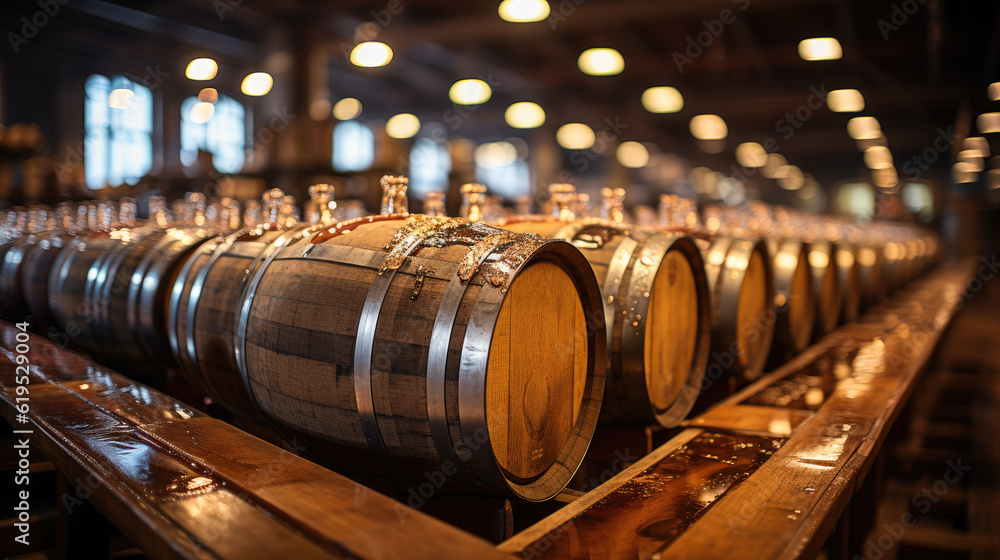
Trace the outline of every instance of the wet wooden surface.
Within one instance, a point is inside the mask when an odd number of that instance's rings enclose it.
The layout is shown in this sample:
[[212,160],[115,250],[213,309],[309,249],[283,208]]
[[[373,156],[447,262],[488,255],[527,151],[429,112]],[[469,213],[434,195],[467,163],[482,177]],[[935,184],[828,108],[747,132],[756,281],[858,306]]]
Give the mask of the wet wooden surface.
[[491,544],[203,414],[174,399],[55,346],[52,342],[32,334],[30,338],[27,423],[18,422],[16,376],[26,374],[16,368],[17,327],[0,321],[0,413],[16,429],[31,430],[31,452],[48,457],[60,472],[80,488],[76,493],[90,501],[152,558],[443,558],[505,558]]
[[[806,350],[796,358],[689,422],[689,428],[597,489],[498,546],[500,550],[530,558],[714,558],[743,557],[749,552],[759,558],[812,558],[817,554],[872,466],[879,449],[960,301],[972,267],[956,265],[937,269]],[[749,443],[774,452],[753,462],[745,453]]]

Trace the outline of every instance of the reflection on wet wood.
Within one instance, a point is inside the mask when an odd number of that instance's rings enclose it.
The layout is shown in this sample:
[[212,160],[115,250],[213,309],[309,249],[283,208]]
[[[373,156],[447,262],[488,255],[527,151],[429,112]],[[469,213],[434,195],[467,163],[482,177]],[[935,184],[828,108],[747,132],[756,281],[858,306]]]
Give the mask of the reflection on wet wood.
[[[931,355],[937,341],[954,314],[971,267],[944,267],[911,284],[907,289],[822,340],[774,372],[768,374],[690,422],[689,428],[612,480],[553,515],[501,544],[499,549],[531,557],[578,558],[632,557],[647,558],[716,558],[752,556],[764,558],[814,558],[868,472],[885,437]],[[714,497],[714,504],[696,513],[679,505],[690,499],[692,486],[680,486],[669,466],[696,438],[721,438],[706,431],[720,429],[790,437],[763,465],[739,462],[723,476],[738,476],[743,483],[730,485]],[[727,438],[749,437],[730,434]]]
[[152,558],[355,558],[409,557],[440,558],[443,545],[457,557],[505,558],[487,542],[459,530],[199,412],[167,396],[59,348],[46,339],[31,335],[28,380],[30,403],[29,424],[17,423],[15,375],[24,375],[16,371],[16,326],[0,321],[0,415],[19,428],[33,430],[30,449],[49,458],[59,471],[89,494],[89,500]]
[[690,430],[678,438],[689,438],[668,453],[651,461],[646,458],[607,483],[613,490],[596,500],[589,494],[544,521],[551,530],[540,532],[537,526],[504,543],[500,548],[510,552],[519,551],[527,557],[558,558],[645,558],[670,543],[695,522],[710,506],[753,474],[783,443],[784,439],[706,432],[695,433]]

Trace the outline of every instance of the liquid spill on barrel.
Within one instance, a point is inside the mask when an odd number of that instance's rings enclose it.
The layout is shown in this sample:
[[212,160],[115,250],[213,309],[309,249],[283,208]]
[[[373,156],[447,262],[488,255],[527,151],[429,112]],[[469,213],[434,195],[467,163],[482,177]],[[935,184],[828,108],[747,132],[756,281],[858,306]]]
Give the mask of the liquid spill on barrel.
[[831,394],[839,382],[852,374],[854,369],[852,364],[858,352],[858,347],[850,343],[832,348],[821,355],[813,362],[784,378],[779,380],[743,401],[743,404],[770,406],[817,411]]
[[525,549],[525,555],[558,558],[594,558],[621,559],[648,558],[668,545],[705,513],[710,506],[749,477],[784,443],[785,439],[705,432],[696,437],[579,514],[572,520]]

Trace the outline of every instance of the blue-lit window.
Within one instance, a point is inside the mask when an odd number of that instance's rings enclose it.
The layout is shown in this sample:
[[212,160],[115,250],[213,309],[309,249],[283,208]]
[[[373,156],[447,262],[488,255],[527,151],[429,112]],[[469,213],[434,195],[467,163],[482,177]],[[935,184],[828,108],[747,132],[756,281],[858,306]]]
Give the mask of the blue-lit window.
[[122,76],[108,77],[97,74],[90,76],[85,83],[85,121],[84,168],[86,185],[91,189],[99,189],[108,185],[135,184],[152,169],[153,100],[151,90]]
[[499,195],[508,200],[514,200],[521,196],[530,194],[530,175],[528,165],[526,161],[518,159],[508,164],[496,167],[487,167],[477,164],[475,170],[476,181],[487,186],[490,193]]
[[421,138],[416,141],[411,149],[409,164],[409,189],[417,198],[424,199],[427,192],[436,191],[440,192],[447,191],[451,169],[451,157],[445,142],[436,142],[429,138]]
[[374,132],[365,124],[352,119],[338,123],[334,128],[333,135],[333,146],[332,163],[335,170],[348,172],[353,171],[364,171],[371,167],[374,161],[375,141]]
[[210,152],[215,169],[222,173],[239,173],[245,165],[247,150],[253,147],[248,145],[246,112],[242,104],[229,96],[220,94],[206,123],[197,121],[204,120],[204,113],[197,119],[191,112],[199,102],[198,97],[189,97],[181,103],[181,146],[180,157],[183,165],[191,166],[196,163],[199,150]]

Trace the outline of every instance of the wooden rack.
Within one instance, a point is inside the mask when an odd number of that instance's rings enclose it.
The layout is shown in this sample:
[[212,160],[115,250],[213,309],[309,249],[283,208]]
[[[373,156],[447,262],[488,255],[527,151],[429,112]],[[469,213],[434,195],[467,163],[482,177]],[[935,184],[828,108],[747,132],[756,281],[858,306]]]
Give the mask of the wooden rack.
[[[690,421],[686,429],[602,485],[578,497],[569,491],[566,506],[497,546],[250,435],[34,335],[30,336],[29,422],[17,422],[14,351],[18,328],[8,323],[0,323],[0,414],[17,429],[31,430],[31,452],[50,460],[74,496],[81,486],[89,488],[87,500],[151,558],[349,557],[356,558],[509,558],[513,554],[527,558],[721,557],[752,552],[762,558],[813,558],[831,534],[847,534],[849,504],[876,463],[880,447],[962,299],[972,266],[951,264],[926,274],[855,322],[831,334],[777,370]],[[59,536],[72,535],[81,518],[65,511],[67,500],[59,500]],[[849,523],[858,525],[859,511]]]

